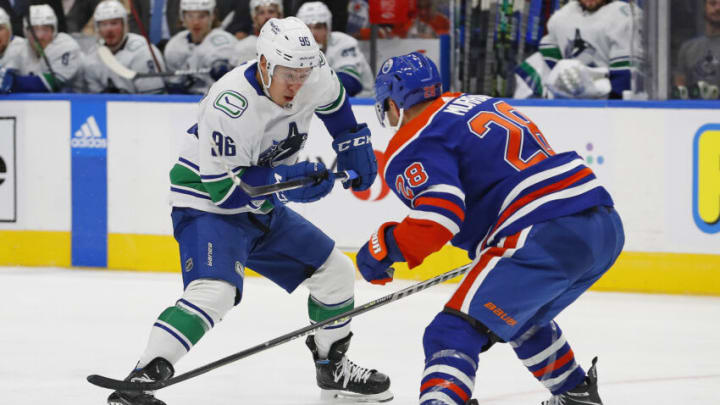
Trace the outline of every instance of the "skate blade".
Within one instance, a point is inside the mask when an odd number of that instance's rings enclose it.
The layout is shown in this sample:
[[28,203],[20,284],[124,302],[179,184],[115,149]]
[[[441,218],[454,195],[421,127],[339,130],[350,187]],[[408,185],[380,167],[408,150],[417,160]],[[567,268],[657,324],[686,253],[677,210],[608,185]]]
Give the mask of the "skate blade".
[[394,398],[393,393],[389,390],[376,394],[360,394],[347,391],[337,390],[321,390],[321,400],[336,403],[351,403],[372,404],[388,402]]

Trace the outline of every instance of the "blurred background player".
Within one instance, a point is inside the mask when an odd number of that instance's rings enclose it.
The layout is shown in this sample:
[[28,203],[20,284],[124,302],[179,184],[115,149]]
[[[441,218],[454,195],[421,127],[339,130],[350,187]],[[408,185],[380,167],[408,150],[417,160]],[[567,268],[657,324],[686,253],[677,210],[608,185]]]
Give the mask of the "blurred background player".
[[572,0],[553,14],[547,24],[548,34],[540,41],[540,52],[529,57],[516,71],[516,85],[515,98],[540,97],[581,98],[601,98],[622,99],[624,90],[632,90],[632,75],[636,73],[638,61],[643,59],[643,49],[641,45],[641,10],[637,7],[621,1],[603,0]]
[[594,361],[587,375],[575,361],[573,353],[554,318],[606,272],[621,252],[625,237],[611,197],[577,152],[555,153],[532,121],[509,104],[486,96],[441,92],[441,78],[434,63],[419,52],[389,59],[382,66],[376,80],[376,108],[380,122],[398,129],[386,148],[385,180],[411,212],[402,222],[385,222],[357,254],[357,265],[365,280],[381,285],[392,280],[394,262],[406,262],[411,270],[448,242],[467,251],[473,264],[443,309],[426,328],[423,340],[426,362],[421,384],[420,403],[426,405],[465,405],[472,395],[479,356],[496,342],[509,342],[522,363],[554,396],[545,405],[601,405]]
[[675,98],[698,98],[711,99],[718,98],[718,87],[720,87],[720,0],[704,0],[704,13],[705,25],[703,35],[694,38],[683,43],[680,48],[677,65],[674,76]]
[[371,69],[364,56],[360,50],[356,39],[342,32],[332,31],[332,14],[324,3],[317,1],[303,4],[297,12],[297,17],[308,25],[316,41],[320,46],[330,66],[337,73],[340,80],[351,97],[364,97],[369,98],[373,97],[374,78]]
[[169,91],[177,93],[204,94],[214,82],[224,75],[231,68],[230,61],[237,41],[234,36],[219,28],[219,22],[215,15],[215,0],[181,0],[180,9],[183,22],[186,29],[178,33],[169,40],[164,50],[166,64],[169,71],[210,69],[210,74],[200,74],[179,76],[168,80]]
[[[30,5],[29,12],[30,26],[25,25],[25,35],[27,39],[27,45],[20,54],[15,65],[0,68],[0,92],[55,92],[63,90],[71,90],[76,84],[75,80],[79,77],[83,56],[79,46],[75,40],[66,33],[57,32],[57,19],[53,10],[49,5]],[[34,31],[34,37],[30,30]],[[48,67],[48,62],[52,68]]]
[[237,66],[243,63],[257,58],[256,47],[257,39],[260,31],[266,22],[272,18],[284,18],[283,5],[281,0],[251,0],[249,4],[249,9],[253,25],[254,34],[246,37],[238,42],[235,48],[233,65]]
[[[141,35],[128,32],[128,23],[127,12],[123,5],[117,0],[106,0],[99,3],[96,8],[93,17],[99,38],[99,46],[103,45],[109,48],[119,62],[131,70],[140,73],[165,71],[161,52],[153,45],[153,51],[160,65],[160,70],[156,65],[147,43]],[[96,47],[85,57],[84,76],[88,93],[162,93],[165,89],[164,82],[160,77],[131,80],[121,77],[109,69],[99,58]]]
[[[354,265],[325,233],[283,204],[287,202],[309,203],[324,197],[332,190],[335,178],[321,163],[298,162],[298,155],[305,142],[313,114],[321,119],[332,136],[339,170],[353,169],[360,177],[344,185],[357,190],[368,189],[375,179],[377,167],[367,125],[357,123],[344,90],[327,63],[322,63],[322,55],[307,26],[294,16],[282,20],[272,19],[262,28],[257,41],[258,61],[235,68],[214,85],[200,103],[197,123],[180,137],[180,156],[170,173],[174,235],[180,247],[184,293],[174,306],[165,309],[154,324],[146,350],[128,379],[140,381],[168,379],[174,374],[173,365],[235,305],[241,301],[245,267],[251,268],[290,293],[302,284],[309,289],[308,311],[310,322],[319,322],[354,308]],[[366,401],[391,399],[389,378],[382,373],[355,365],[346,355],[351,339],[350,324],[348,320],[319,330],[306,341],[315,362],[317,383],[325,395]],[[231,179],[230,170],[245,183],[254,186],[314,175],[325,176],[316,185],[252,199]],[[164,404],[149,393],[113,392],[107,402],[112,405]]]
[[12,28],[9,15],[5,11],[4,9],[0,8],[0,70],[4,67],[13,68],[17,68],[21,52],[27,44],[26,40],[22,37],[13,35]]

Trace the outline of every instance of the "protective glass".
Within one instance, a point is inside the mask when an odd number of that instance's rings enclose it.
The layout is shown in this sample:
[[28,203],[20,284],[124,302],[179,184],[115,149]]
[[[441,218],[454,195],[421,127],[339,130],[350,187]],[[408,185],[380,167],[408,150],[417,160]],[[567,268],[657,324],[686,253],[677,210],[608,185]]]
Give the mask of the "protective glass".
[[276,66],[273,72],[273,79],[282,81],[282,82],[293,85],[298,84],[303,84],[307,82],[313,82],[317,80],[317,74],[313,74],[314,68],[292,68],[284,66]]

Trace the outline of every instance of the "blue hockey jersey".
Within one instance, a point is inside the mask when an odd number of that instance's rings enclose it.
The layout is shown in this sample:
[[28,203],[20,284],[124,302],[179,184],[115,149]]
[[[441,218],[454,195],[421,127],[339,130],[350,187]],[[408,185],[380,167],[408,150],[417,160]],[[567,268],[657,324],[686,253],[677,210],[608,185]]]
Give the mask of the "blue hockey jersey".
[[487,246],[492,246],[505,236],[513,234],[530,225],[579,212],[597,205],[613,206],[612,198],[576,152],[555,153],[535,124],[524,115],[504,101],[480,95],[445,93],[431,104],[418,116],[403,126],[391,140],[386,150],[385,180],[395,193],[412,211],[393,231],[396,241],[410,268],[417,266],[429,254],[440,249],[447,242],[468,251],[471,258]]

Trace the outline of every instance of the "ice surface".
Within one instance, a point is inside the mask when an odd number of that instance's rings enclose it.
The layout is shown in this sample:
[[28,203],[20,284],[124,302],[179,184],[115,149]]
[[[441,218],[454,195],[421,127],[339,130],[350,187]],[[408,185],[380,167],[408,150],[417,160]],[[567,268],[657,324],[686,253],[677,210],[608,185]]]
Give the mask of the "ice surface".
[[[178,274],[145,273],[92,270],[0,267],[0,404],[104,405],[108,391],[86,383],[86,375],[95,373],[123,379],[142,352],[151,326],[157,315],[179,297],[182,285]],[[589,292],[558,318],[579,362],[587,368],[594,354],[599,356],[600,391],[606,405],[720,405],[720,298]],[[302,340],[295,340],[162,390],[157,395],[170,405],[257,404],[320,404],[311,357]],[[421,340],[424,327],[442,307],[455,285],[451,284],[432,288],[357,317],[352,324],[355,334],[349,353],[351,359],[362,366],[376,368],[391,376],[395,400],[389,404],[416,404],[423,363]],[[307,322],[306,307],[307,293],[302,287],[291,295],[262,278],[247,278],[242,302],[176,366],[179,374],[304,326]],[[487,405],[537,405],[549,395],[524,368],[507,345],[498,345],[481,356],[474,396]],[[372,286],[359,279],[355,303],[360,304],[412,284],[400,280],[385,286]]]

